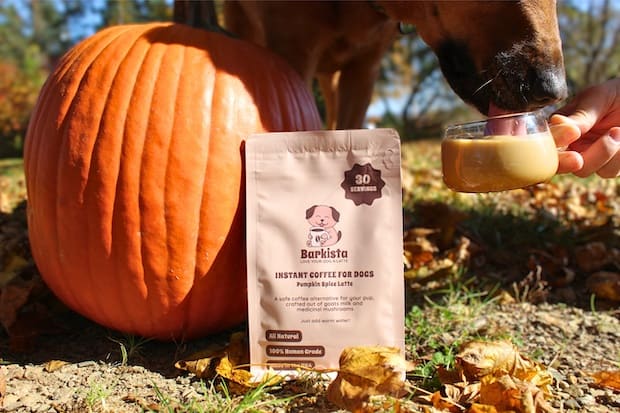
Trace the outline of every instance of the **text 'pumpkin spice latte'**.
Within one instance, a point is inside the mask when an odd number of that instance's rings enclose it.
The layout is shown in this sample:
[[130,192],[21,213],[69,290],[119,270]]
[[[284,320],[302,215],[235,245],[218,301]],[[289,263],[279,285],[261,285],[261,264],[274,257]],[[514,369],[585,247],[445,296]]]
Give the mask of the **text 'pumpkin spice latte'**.
[[45,282],[72,309],[105,326],[129,333],[164,339],[197,337],[231,327],[246,318],[246,278],[244,253],[242,144],[246,136],[258,132],[318,129],[321,125],[312,97],[299,77],[282,60],[264,49],[220,34],[180,24],[157,23],[111,27],[96,34],[69,50],[43,87],[29,125],[24,156],[28,201],[28,225],[33,256]]

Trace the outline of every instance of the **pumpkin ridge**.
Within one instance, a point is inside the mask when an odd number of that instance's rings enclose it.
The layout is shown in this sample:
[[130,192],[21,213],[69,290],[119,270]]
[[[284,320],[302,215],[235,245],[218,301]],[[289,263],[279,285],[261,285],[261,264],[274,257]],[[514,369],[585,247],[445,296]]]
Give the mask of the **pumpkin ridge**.
[[[58,113],[53,110],[45,110],[46,115],[42,121],[37,124],[32,136],[39,136],[39,126],[44,129],[52,128],[59,131],[55,136],[59,138],[58,141],[52,142],[50,138],[37,139],[37,155],[33,155],[36,170],[31,174],[34,178],[41,177],[53,184],[47,191],[56,193],[54,202],[44,202],[55,211],[49,213],[56,218],[49,223],[40,215],[48,211],[34,211],[34,221],[32,226],[36,232],[38,228],[46,228],[46,224],[49,224],[49,233],[43,236],[46,242],[44,248],[34,250],[44,250],[53,262],[51,272],[56,275],[49,277],[43,277],[46,282],[55,285],[54,292],[66,298],[68,305],[73,308],[77,308],[79,302],[67,276],[62,270],[61,247],[58,215],[60,198],[58,196],[58,187],[65,183],[59,178],[62,163],[57,163],[55,168],[44,173],[39,173],[39,165],[47,166],[42,159],[49,159],[49,162],[56,161],[62,156],[62,148],[66,146],[67,136],[67,118],[70,108],[74,106],[73,102],[82,82],[82,76],[89,68],[93,59],[116,37],[116,33],[112,29],[102,41],[109,41],[104,44],[97,43],[93,44],[85,43],[82,54],[83,60],[75,61],[67,58],[63,66],[66,70],[59,74],[63,77],[53,75],[43,88],[43,94],[50,95],[55,103],[58,99],[60,103],[53,106],[61,109]],[[66,85],[60,89],[67,94],[57,93],[56,85]],[[57,156],[50,156],[48,145]],[[84,60],[89,62],[81,72]],[[39,185],[36,181],[32,181],[30,186]],[[49,262],[39,258],[38,262]],[[36,240],[41,239],[36,236],[31,238]],[[45,138],[48,133],[41,132]],[[70,104],[62,104],[68,100]],[[50,119],[56,115],[55,119]],[[54,242],[50,244],[52,238]]]
[[[287,94],[279,93],[277,96],[281,106],[286,107],[295,107],[295,103],[292,96],[288,92]],[[283,130],[291,129],[292,125],[300,123],[300,116],[299,112],[295,112],[295,119],[288,119],[288,123],[282,125]],[[273,83],[271,84],[286,85],[287,90],[291,90],[292,86],[289,79],[285,76],[282,76],[275,80],[278,83]]]
[[[135,133],[135,124],[131,110],[127,110],[123,119],[121,144],[119,150],[119,160],[118,177],[115,189],[112,223],[112,250],[114,269],[117,285],[129,283],[135,288],[135,292],[129,288],[120,288],[119,293],[123,308],[131,308],[132,317],[126,316],[122,318],[129,326],[127,330],[134,332],[140,331],[140,325],[144,325],[150,318],[148,313],[143,306],[137,306],[132,305],[134,298],[138,301],[146,295],[146,286],[140,282],[144,276],[144,269],[142,265],[141,246],[141,231],[140,216],[131,212],[139,209],[139,178],[141,167],[141,155],[144,149],[146,129],[141,133]],[[133,52],[142,56],[132,56],[126,59],[127,67],[136,69],[130,81],[131,89],[127,91],[127,109],[135,105],[138,80],[142,71],[143,64],[150,47],[141,44],[146,42],[142,32],[132,46],[128,56]],[[127,280],[122,277],[124,273],[133,274],[132,280]],[[154,328],[152,322],[148,328]],[[133,139],[125,138],[132,135]],[[129,76],[125,73],[123,77]]]
[[[96,45],[86,42],[79,43],[64,56],[61,59],[52,76],[48,78],[42,87],[41,92],[33,109],[34,116],[30,120],[24,144],[24,169],[32,183],[31,187],[35,187],[41,151],[41,143],[37,141],[37,146],[32,143],[32,138],[27,138],[30,136],[37,136],[42,124],[46,126],[50,123],[46,117],[54,115],[54,111],[44,110],[40,108],[49,107],[52,100],[60,98],[59,94],[51,93],[50,89],[53,83],[61,83],[69,70],[77,64],[71,57],[83,53],[83,50],[91,49]],[[37,156],[31,153],[37,149]],[[64,117],[65,111],[59,117]],[[43,117],[47,121],[42,121]]]
[[[191,320],[192,302],[195,295],[193,286],[200,282],[197,269],[197,259],[199,252],[201,210],[204,200],[203,190],[206,178],[206,169],[209,162],[210,146],[212,140],[207,132],[211,124],[211,117],[199,117],[200,121],[186,118],[176,118],[174,128],[176,137],[193,136],[191,142],[197,142],[196,152],[201,155],[191,158],[183,153],[183,147],[179,149],[185,162],[181,170],[192,168],[196,163],[198,167],[193,173],[194,179],[188,181],[195,181],[195,191],[185,190],[186,194],[192,197],[191,202],[186,202],[188,208],[196,205],[195,209],[187,212],[187,221],[191,223],[186,228],[187,245],[184,249],[191,260],[191,265],[188,265],[184,277],[189,280],[189,286],[186,290],[179,313],[181,315],[180,332],[187,331],[191,326]],[[195,76],[179,77],[177,93],[182,97],[177,100],[177,110],[182,112],[186,109],[178,106],[187,101],[196,101],[196,106],[192,109],[200,114],[205,108],[207,101],[212,102],[212,94],[215,81],[214,70],[207,67],[204,60],[198,54],[209,54],[208,48],[200,49],[188,47],[184,49],[183,60],[180,66],[181,73],[195,73]],[[174,189],[177,181],[173,178],[167,187]],[[195,160],[190,166],[187,158]],[[190,72],[186,67],[192,67]],[[188,32],[194,31],[185,29]]]
[[[238,219],[236,214],[230,212],[230,197],[229,190],[235,188],[238,184],[229,182],[231,176],[235,176],[242,167],[240,157],[241,131],[246,128],[239,116],[250,118],[256,115],[252,112],[241,112],[239,108],[249,108],[247,104],[240,103],[238,94],[231,94],[230,91],[238,90],[242,79],[249,78],[246,74],[230,73],[224,69],[229,63],[222,63],[223,58],[217,53],[219,38],[226,36],[216,33],[204,33],[204,48],[209,51],[211,59],[219,69],[213,71],[208,105],[211,109],[208,117],[211,121],[206,130],[209,138],[206,163],[203,170],[205,182],[211,183],[202,187],[199,213],[200,219],[196,249],[196,267],[194,273],[194,287],[187,299],[188,323],[194,327],[188,331],[190,335],[196,335],[192,330],[198,330],[197,326],[213,331],[217,330],[218,325],[231,325],[230,309],[222,309],[221,304],[222,297],[228,296],[228,302],[237,302],[237,297],[226,291],[232,284],[235,291],[241,290],[242,285],[233,284],[236,276],[225,274],[226,280],[211,276],[210,273],[221,274],[221,260],[230,260],[230,250],[224,247],[236,230]],[[219,113],[215,109],[223,104],[237,109]],[[221,198],[216,195],[225,187],[226,196]],[[238,209],[241,199],[237,198],[234,202],[234,210]],[[234,272],[240,269],[236,262],[229,271]],[[252,94],[252,90],[246,83],[245,90]],[[209,324],[202,321],[208,313]],[[226,206],[218,206],[218,202],[226,202]],[[246,56],[251,62],[252,56]],[[225,226],[226,233],[221,232]],[[244,254],[242,249],[238,254]],[[239,72],[243,69],[236,67]]]
[[[195,326],[197,315],[209,310],[210,302],[197,302],[202,298],[196,292],[197,287],[209,284],[208,274],[211,269],[216,258],[211,252],[212,248],[209,244],[210,225],[207,213],[211,206],[208,194],[209,188],[203,184],[200,193],[200,200],[198,208],[198,215],[196,243],[194,248],[196,255],[193,278],[195,287],[191,290],[186,299],[185,324]],[[217,70],[206,66],[202,71],[207,79],[202,98],[209,104],[204,105],[206,109],[211,108],[208,118],[209,124],[205,126],[204,134],[206,135],[207,145],[202,174],[202,182],[209,182],[215,179],[210,179],[214,164],[210,155],[217,153],[215,147],[218,142],[218,136],[227,132],[219,129],[218,122],[214,120],[222,116],[214,111],[220,102],[216,101],[219,78],[224,75]],[[209,54],[213,62],[213,47],[209,46],[210,37],[214,33],[204,32],[204,52]],[[205,92],[209,92],[209,96],[204,96]]]
[[[162,308],[169,307],[169,301],[161,284],[160,269],[167,266],[168,259],[166,243],[165,202],[162,187],[163,181],[160,175],[164,165],[153,158],[161,156],[162,149],[157,146],[162,134],[160,120],[166,117],[167,111],[160,117],[158,110],[158,95],[162,93],[157,86],[162,80],[161,75],[165,68],[163,61],[168,45],[158,42],[154,39],[150,39],[150,48],[141,67],[146,71],[140,73],[140,80],[149,87],[149,96],[145,106],[147,112],[145,124],[144,144],[140,162],[139,210],[140,217],[141,247],[141,254],[144,264],[144,282],[146,294],[146,300],[151,316],[151,324],[150,331],[157,329],[157,324],[161,322]],[[152,219],[153,217],[162,219]]]
[[[317,116],[318,112],[315,111],[311,113],[310,111],[304,110],[304,105],[302,101],[302,96],[305,95],[303,99],[314,102],[314,98],[307,87],[298,94],[288,94],[289,101],[288,106],[299,109],[296,111],[297,117],[295,120],[295,124],[299,125],[304,123],[303,120],[309,117],[316,116],[313,120],[315,124],[321,125],[321,119]],[[290,77],[283,77],[287,84],[290,90],[295,90],[295,88]],[[286,125],[287,130],[293,127],[293,125]],[[299,76],[299,81],[303,83],[303,80]],[[297,73],[291,70],[295,76]]]
[[[175,163],[175,158],[177,143],[180,139],[186,137],[178,131],[180,121],[186,120],[181,117],[174,116],[170,125],[170,137],[168,144],[163,186],[165,214],[167,261],[166,273],[161,275],[166,283],[166,291],[173,291],[172,298],[175,309],[171,316],[175,319],[174,323],[181,332],[181,326],[185,328],[183,316],[185,315],[186,299],[192,285],[186,282],[187,274],[183,272],[184,262],[190,250],[183,245],[177,246],[183,244],[187,235],[183,228],[184,214],[178,210],[182,210],[184,202],[176,196],[181,191],[185,188],[181,188],[180,181],[174,174],[176,170],[185,168],[181,161]],[[179,69],[174,80],[166,83],[171,85],[170,89],[175,92],[169,96],[173,106],[174,113],[183,113],[185,108],[179,106],[183,104],[179,98],[181,90],[181,79],[186,54],[190,48],[186,47],[180,49],[174,45],[170,45],[167,49],[163,61],[172,60]],[[184,30],[175,30],[175,35],[171,39],[183,41]],[[179,58],[171,57],[177,54],[178,49]],[[181,275],[175,275],[176,271],[181,271]],[[181,152],[185,142],[181,142]],[[195,261],[191,267],[195,269]],[[195,131],[185,131],[190,134]],[[180,191],[176,190],[178,185]]]
[[[82,130],[90,131],[80,144],[74,142],[67,147],[70,156],[77,156],[84,160],[75,171],[66,171],[70,181],[75,172],[80,173],[78,185],[69,188],[77,188],[76,201],[79,205],[75,214],[75,224],[80,224],[82,229],[71,231],[73,224],[65,232],[66,245],[78,245],[71,240],[78,239],[85,239],[88,246],[84,252],[83,260],[85,276],[83,282],[92,293],[89,303],[91,307],[91,317],[108,326],[111,320],[118,318],[114,316],[118,308],[107,305],[105,295],[97,293],[111,287],[109,283],[97,276],[99,272],[109,272],[109,247],[103,244],[110,241],[105,226],[108,196],[104,191],[108,179],[102,176],[110,164],[109,156],[112,151],[107,148],[110,138],[107,131],[108,123],[106,116],[110,106],[117,104],[111,95],[114,91],[113,85],[121,63],[128,51],[125,39],[140,36],[140,31],[134,26],[128,30],[124,30],[103,48],[83,75],[84,82],[75,96],[80,106],[69,125],[69,129],[76,127],[79,134],[83,134]],[[71,199],[73,190],[67,197]],[[75,250],[71,254],[79,254]]]
[[[122,285],[134,281],[123,279],[123,272],[119,271],[119,265],[126,260],[126,253],[116,247],[115,229],[126,224],[118,222],[117,209],[121,176],[122,152],[127,115],[135,82],[140,66],[135,63],[139,58],[133,54],[144,55],[140,42],[143,32],[141,26],[134,26],[133,30],[124,33],[114,41],[124,54],[115,54],[116,69],[110,75],[109,93],[104,101],[97,135],[93,147],[93,155],[90,163],[91,167],[86,190],[85,209],[90,211],[88,222],[89,234],[97,234],[88,241],[90,247],[89,264],[91,268],[110,273],[111,280],[103,285],[98,278],[93,283],[96,291],[102,288],[109,288],[108,282],[114,285]],[[133,289],[119,288],[117,292],[120,305],[116,307],[103,306],[111,310],[107,313],[99,314],[100,319],[105,318],[102,324],[111,325],[113,320],[122,319],[128,331],[139,331],[140,320],[147,317],[132,310],[130,317],[125,310],[134,307],[130,304],[138,297],[129,297]],[[92,219],[93,211],[97,211],[96,220]],[[98,198],[103,198],[105,203],[98,202]],[[95,192],[89,191],[90,186],[94,188]]]

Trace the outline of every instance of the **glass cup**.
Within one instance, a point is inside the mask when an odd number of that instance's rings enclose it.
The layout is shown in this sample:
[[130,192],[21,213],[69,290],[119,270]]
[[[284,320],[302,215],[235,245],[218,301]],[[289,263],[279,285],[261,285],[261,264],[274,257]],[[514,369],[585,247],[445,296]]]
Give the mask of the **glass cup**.
[[494,192],[520,188],[547,181],[556,174],[558,166],[558,150],[549,129],[544,111],[536,111],[504,115],[467,123],[451,125],[446,128],[441,148],[443,178],[446,185],[453,190],[461,192]]

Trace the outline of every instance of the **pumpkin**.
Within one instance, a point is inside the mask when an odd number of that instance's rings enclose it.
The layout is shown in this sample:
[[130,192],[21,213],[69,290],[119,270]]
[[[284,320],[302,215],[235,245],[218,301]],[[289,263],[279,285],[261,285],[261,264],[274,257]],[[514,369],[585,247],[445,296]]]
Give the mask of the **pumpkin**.
[[44,281],[67,306],[98,323],[123,332],[161,339],[187,339],[210,334],[236,325],[246,319],[246,294],[243,162],[243,139],[254,132],[320,129],[321,124],[312,96],[296,73],[280,58],[260,47],[216,33],[176,23],[153,23],[106,28],[75,46],[63,58],[43,86],[31,119],[25,143],[24,160],[28,200],[28,224],[32,254]]

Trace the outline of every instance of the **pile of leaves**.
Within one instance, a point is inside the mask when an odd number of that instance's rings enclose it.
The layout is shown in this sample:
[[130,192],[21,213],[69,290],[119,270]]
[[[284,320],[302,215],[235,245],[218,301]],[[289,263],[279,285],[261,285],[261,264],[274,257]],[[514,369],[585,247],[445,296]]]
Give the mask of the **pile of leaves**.
[[[328,384],[326,389],[308,391],[307,378],[301,369],[298,378],[291,381],[274,373],[255,382],[247,370],[247,344],[242,333],[236,333],[231,338],[230,344],[178,362],[177,367],[204,379],[224,378],[230,388],[240,393],[245,393],[262,386],[284,386],[290,389],[303,388],[303,394],[324,392],[327,398],[334,406],[359,413],[389,410],[403,412],[412,411],[407,399],[412,398],[427,411],[458,413],[500,413],[504,412],[549,413],[557,411],[547,402],[552,396],[553,375],[542,365],[521,354],[513,343],[504,340],[496,341],[469,341],[461,346],[454,369],[439,369],[441,388],[433,392],[418,388],[405,378],[406,373],[413,371],[418,360],[406,360],[397,348],[385,347],[351,347],[343,350],[335,379]],[[620,391],[620,371],[598,372],[595,378],[598,384]],[[315,377],[314,383],[328,383],[328,379]],[[329,372],[313,371],[317,375]]]
[[548,183],[517,190],[485,194],[466,194],[450,192],[442,183],[436,145],[415,145],[416,153],[412,154],[405,151],[406,156],[426,159],[421,165],[413,161],[405,161],[403,177],[405,187],[404,200],[406,227],[404,238],[405,275],[414,291],[425,292],[442,287],[462,276],[475,277],[483,289],[494,285],[507,290],[516,301],[543,302],[562,302],[583,307],[591,306],[591,299],[596,299],[603,308],[616,307],[620,300],[620,187],[618,179],[601,179],[595,176],[583,180],[572,176],[558,176]]

